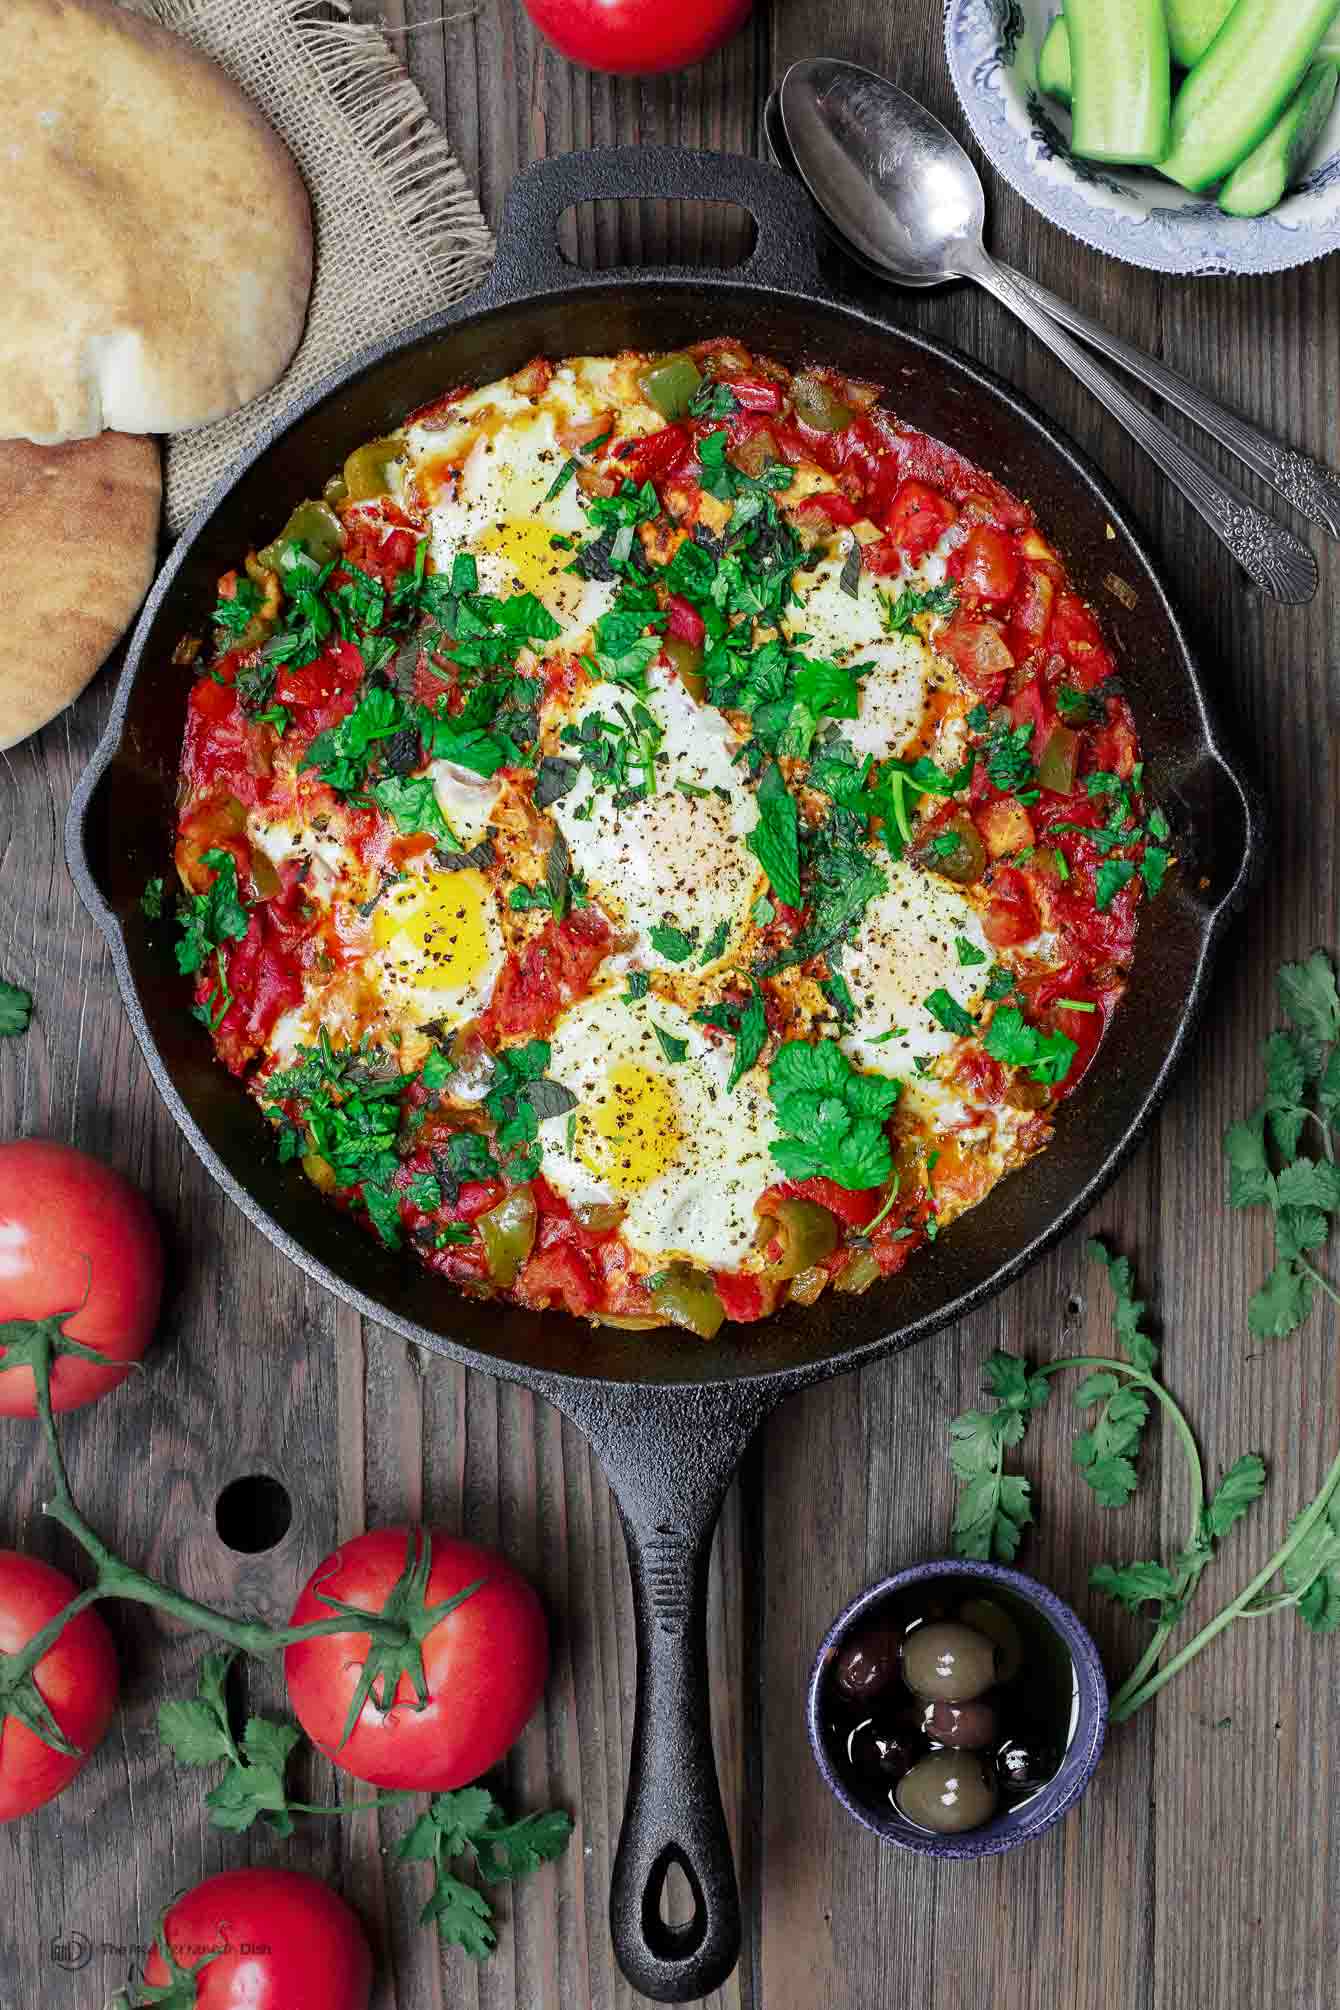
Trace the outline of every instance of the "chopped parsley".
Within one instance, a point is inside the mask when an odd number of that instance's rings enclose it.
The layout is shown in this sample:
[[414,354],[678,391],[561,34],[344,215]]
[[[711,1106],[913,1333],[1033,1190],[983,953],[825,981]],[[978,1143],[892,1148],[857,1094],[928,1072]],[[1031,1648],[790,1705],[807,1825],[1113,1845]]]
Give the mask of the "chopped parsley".
[[1032,1079],[1052,1086],[1064,1080],[1077,1050],[1077,1043],[1061,1032],[1045,1032],[1025,1021],[1019,1007],[1002,1005],[993,1016],[982,1042],[985,1052],[1004,1065],[1027,1069]]
[[955,1035],[966,1036],[976,1031],[976,1020],[952,996],[945,988],[939,986],[923,1000],[924,1006],[943,1029]]
[[769,1087],[779,1123],[786,1135],[770,1144],[771,1153],[789,1179],[829,1178],[851,1191],[884,1185],[893,1174],[893,1160],[884,1127],[897,1102],[901,1084],[891,1078],[857,1072],[834,1040],[785,1042],[778,1050],[769,1069]]
[[689,1044],[687,1040],[673,1036],[658,1023],[652,1022],[655,1035],[662,1054],[668,1063],[675,1064],[683,1062],[688,1054]]
[[879,594],[885,631],[892,636],[914,633],[917,616],[928,613],[947,617],[953,614],[957,606],[957,597],[953,587],[946,583],[924,590],[909,587],[903,588],[896,598],[881,590]]
[[21,987],[0,978],[0,1037],[16,1037],[27,1031],[31,1020],[33,1001],[30,993]]

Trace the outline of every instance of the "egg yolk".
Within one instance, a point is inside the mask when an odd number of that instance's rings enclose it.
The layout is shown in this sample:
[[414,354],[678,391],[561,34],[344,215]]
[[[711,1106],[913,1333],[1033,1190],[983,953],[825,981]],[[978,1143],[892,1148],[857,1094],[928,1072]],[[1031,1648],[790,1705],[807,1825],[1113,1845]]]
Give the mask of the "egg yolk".
[[384,960],[397,981],[420,989],[461,990],[477,982],[489,968],[492,952],[485,914],[490,892],[481,874],[470,868],[451,873],[431,874],[398,883],[387,891],[373,915],[373,939],[376,950],[388,952]]
[[558,619],[576,617],[585,592],[586,581],[565,569],[571,564],[572,551],[551,545],[552,530],[535,518],[527,520],[506,520],[491,525],[473,541],[476,554],[494,556],[505,572],[507,591],[529,591]]
[[589,1172],[622,1195],[639,1194],[678,1160],[684,1142],[675,1100],[665,1080],[637,1062],[625,1061],[610,1066],[601,1089],[578,1113],[574,1152]]

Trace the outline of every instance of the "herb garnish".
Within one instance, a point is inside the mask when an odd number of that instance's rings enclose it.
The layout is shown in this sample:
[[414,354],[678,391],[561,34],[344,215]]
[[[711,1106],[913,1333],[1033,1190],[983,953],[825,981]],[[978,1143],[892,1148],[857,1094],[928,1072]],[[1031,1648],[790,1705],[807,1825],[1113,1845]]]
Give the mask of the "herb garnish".
[[31,1021],[33,1002],[31,994],[23,988],[5,980],[0,980],[0,1037],[16,1037],[26,1032]]
[[770,1144],[771,1153],[789,1179],[829,1178],[851,1191],[885,1184],[893,1170],[892,1155],[884,1127],[898,1099],[900,1084],[894,1079],[857,1072],[836,1042],[822,1039],[816,1043],[789,1041],[780,1046],[769,1068],[769,1086],[780,1126],[788,1135]]

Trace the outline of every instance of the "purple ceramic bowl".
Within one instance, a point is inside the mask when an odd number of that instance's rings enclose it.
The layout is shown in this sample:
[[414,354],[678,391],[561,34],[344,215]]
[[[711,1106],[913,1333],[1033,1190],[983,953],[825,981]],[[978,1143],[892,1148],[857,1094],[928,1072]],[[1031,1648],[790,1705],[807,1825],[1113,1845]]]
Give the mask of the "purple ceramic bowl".
[[[917,1564],[875,1583],[846,1606],[829,1628],[816,1659],[807,1694],[807,1728],[813,1755],[826,1782],[847,1813],[890,1845],[943,1859],[975,1858],[1004,1852],[1038,1837],[1069,1811],[1087,1787],[1100,1758],[1108,1719],[1108,1689],[1100,1658],[1091,1636],[1073,1611],[1049,1589],[1030,1577],[1000,1565],[949,1558]],[[982,1827],[957,1834],[932,1834],[905,1819],[892,1805],[881,1813],[856,1798],[837,1769],[822,1730],[822,1693],[826,1672],[848,1634],[890,1596],[938,1578],[977,1579],[985,1590],[997,1586],[1032,1607],[1060,1639],[1069,1657],[1073,1678],[1071,1726],[1063,1760],[1055,1776],[1025,1803],[1003,1811]]]

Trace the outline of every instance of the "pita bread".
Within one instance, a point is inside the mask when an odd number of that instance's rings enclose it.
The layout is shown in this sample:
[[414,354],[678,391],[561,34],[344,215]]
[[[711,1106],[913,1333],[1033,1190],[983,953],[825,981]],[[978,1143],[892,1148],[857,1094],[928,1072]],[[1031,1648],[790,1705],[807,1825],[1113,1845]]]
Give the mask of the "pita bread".
[[49,721],[84,689],[128,625],[149,587],[155,564],[161,493],[159,450],[155,440],[108,432],[97,438],[52,448],[21,441],[0,442],[0,631],[6,643],[0,661],[0,749],[11,747]]
[[51,444],[114,429],[130,433],[178,431],[221,417],[271,387],[290,359],[301,333],[311,281],[312,237],[308,197],[290,154],[259,113],[217,66],[179,37],[104,0],[3,0],[0,10],[0,256],[6,299],[0,338],[0,435]]

